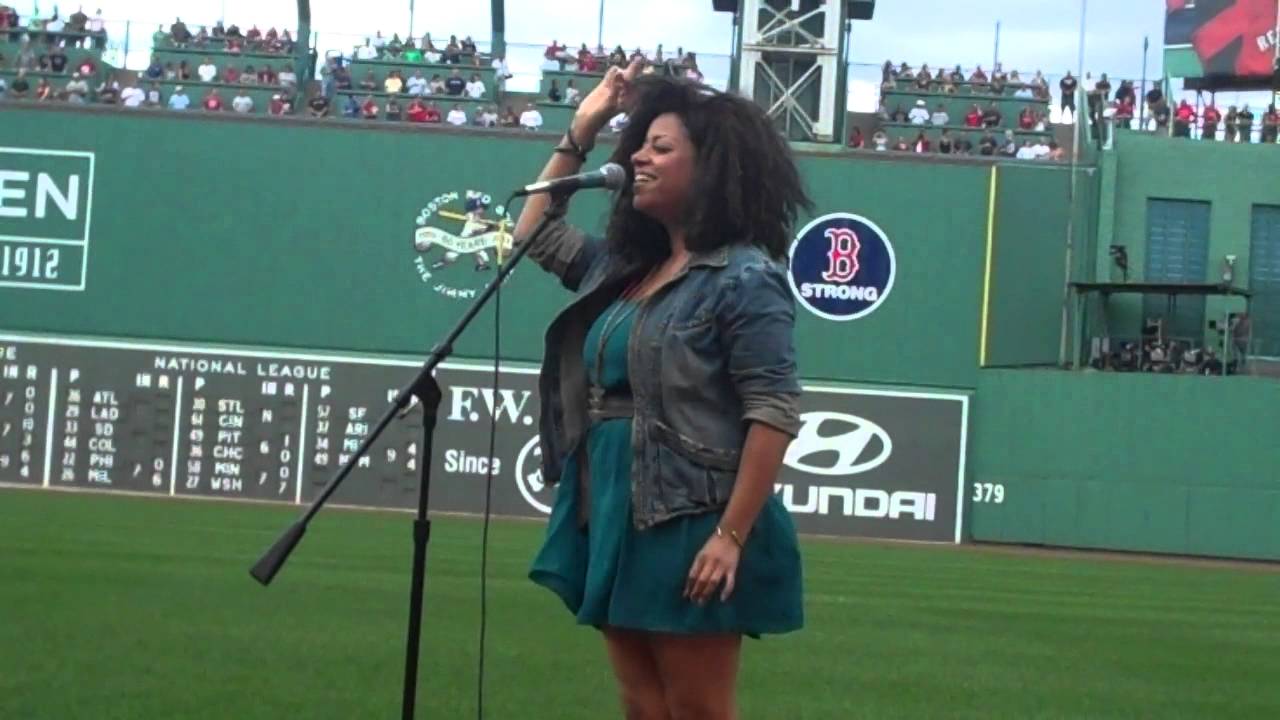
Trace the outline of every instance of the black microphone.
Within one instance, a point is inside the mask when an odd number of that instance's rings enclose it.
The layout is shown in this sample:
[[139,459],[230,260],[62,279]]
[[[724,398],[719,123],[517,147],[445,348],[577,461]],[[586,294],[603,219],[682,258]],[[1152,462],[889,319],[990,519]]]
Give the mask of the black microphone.
[[604,188],[613,191],[621,190],[626,182],[626,172],[618,163],[607,163],[598,170],[534,183],[525,186],[514,194],[518,197],[545,192],[568,194],[581,189]]

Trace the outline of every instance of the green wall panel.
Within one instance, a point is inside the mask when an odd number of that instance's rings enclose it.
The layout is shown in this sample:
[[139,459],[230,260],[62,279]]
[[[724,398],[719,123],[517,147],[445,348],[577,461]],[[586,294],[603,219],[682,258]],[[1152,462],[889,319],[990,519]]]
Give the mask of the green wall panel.
[[995,226],[993,235],[986,366],[1056,365],[1059,357],[1066,256],[1068,235],[1073,239],[1073,267],[1092,257],[1092,239],[1095,225],[1098,176],[1094,168],[1077,169],[1074,199],[1072,194],[1070,169],[1059,166],[1018,165],[1003,165],[998,168]]
[[[1224,255],[1236,254],[1235,284],[1247,286],[1251,212],[1255,204],[1280,205],[1280,183],[1263,179],[1280,177],[1280,147],[1186,141],[1131,132],[1117,132],[1114,151],[1107,153],[1104,164],[1114,163],[1114,207],[1103,213],[1104,221],[1095,259],[1097,279],[1106,280],[1112,278],[1112,262],[1107,252],[1110,244],[1127,246],[1131,281],[1143,281],[1148,204],[1149,199],[1206,201],[1211,204],[1207,282],[1219,282],[1222,277]],[[1113,332],[1137,335],[1140,331],[1142,299],[1135,296],[1116,296],[1111,303]],[[1208,298],[1206,319],[1220,319],[1227,308],[1232,312],[1244,309],[1241,301]],[[1216,332],[1207,339],[1217,343]]]
[[1004,485],[1004,503],[971,503],[970,534],[977,540],[1173,553],[1280,559],[1280,491],[1273,468],[1280,467],[1280,445],[1271,433],[1258,433],[1257,428],[1280,427],[1280,383],[1244,377],[1221,381],[1189,376],[1077,373],[1054,371],[983,370],[975,397],[972,482]]

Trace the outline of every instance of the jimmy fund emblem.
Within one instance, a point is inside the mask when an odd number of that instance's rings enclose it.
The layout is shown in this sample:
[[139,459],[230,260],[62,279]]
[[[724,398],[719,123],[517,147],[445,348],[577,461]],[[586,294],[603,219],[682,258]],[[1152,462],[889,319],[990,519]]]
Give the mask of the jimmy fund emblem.
[[512,241],[510,234],[513,224],[504,206],[492,206],[492,196],[482,192],[469,190],[464,193],[450,192],[435,197],[417,216],[414,236],[415,266],[422,281],[443,296],[454,298],[474,298],[492,276],[490,272],[511,249]]

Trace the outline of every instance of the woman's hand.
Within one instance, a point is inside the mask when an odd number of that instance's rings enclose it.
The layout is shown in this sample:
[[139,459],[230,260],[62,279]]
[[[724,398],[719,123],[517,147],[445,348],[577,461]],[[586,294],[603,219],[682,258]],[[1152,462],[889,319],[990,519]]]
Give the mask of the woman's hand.
[[712,596],[716,589],[723,581],[724,587],[719,597],[722,602],[727,601],[734,589],[736,571],[742,550],[735,541],[726,536],[715,534],[706,543],[693,562],[686,581],[683,596],[700,605],[704,605]]
[[589,145],[594,136],[616,115],[628,106],[630,90],[633,82],[640,74],[644,63],[642,59],[636,58],[624,70],[612,65],[607,71],[601,82],[587,95],[578,104],[573,124],[577,141],[585,146]]

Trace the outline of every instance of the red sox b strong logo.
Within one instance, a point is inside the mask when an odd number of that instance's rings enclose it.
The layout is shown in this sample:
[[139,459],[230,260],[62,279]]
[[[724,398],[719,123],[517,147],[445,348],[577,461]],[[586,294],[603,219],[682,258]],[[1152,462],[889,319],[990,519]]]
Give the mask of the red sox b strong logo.
[[795,296],[805,308],[816,315],[829,320],[845,321],[867,316],[885,301],[893,286],[896,269],[893,247],[885,233],[873,222],[862,216],[850,213],[831,213],[815,219],[799,232],[789,251],[789,279]]
[[830,240],[830,249],[827,254],[828,262],[828,269],[821,275],[824,281],[837,283],[846,283],[850,281],[856,276],[859,269],[858,256],[860,245],[856,234],[851,229],[843,227],[826,229],[825,237]]

